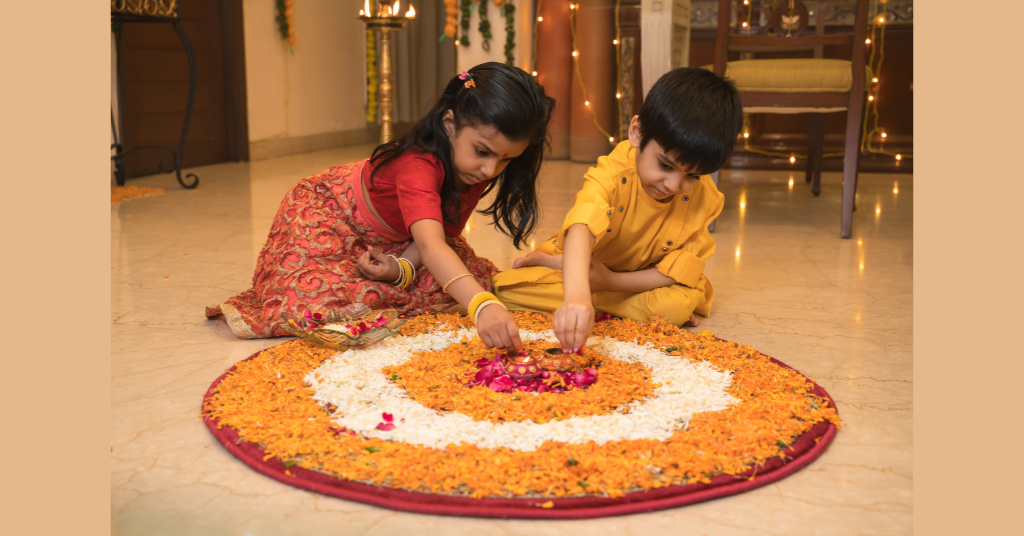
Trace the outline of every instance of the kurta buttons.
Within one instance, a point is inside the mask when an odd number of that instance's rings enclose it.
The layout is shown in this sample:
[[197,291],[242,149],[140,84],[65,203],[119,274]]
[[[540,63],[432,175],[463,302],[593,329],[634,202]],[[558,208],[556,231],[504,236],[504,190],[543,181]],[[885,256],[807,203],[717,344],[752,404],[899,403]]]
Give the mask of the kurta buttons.
[[624,211],[624,207],[622,206],[621,205],[618,209],[618,210],[620,213]]
[[621,184],[626,184],[627,181],[626,177],[622,177],[621,181],[623,183]]
[[689,201],[689,197],[688,195],[684,195],[683,198],[684,202]]
[[613,212],[610,210],[609,209],[606,213],[606,215],[610,217],[610,215],[611,217]]
[[673,241],[672,240],[668,240],[667,243],[668,246],[672,246],[673,245]]
[[665,252],[669,249],[667,247],[663,247],[662,250],[664,252]]
[[611,233],[609,232],[612,232],[612,230],[613,229],[609,228],[608,227],[607,232]]

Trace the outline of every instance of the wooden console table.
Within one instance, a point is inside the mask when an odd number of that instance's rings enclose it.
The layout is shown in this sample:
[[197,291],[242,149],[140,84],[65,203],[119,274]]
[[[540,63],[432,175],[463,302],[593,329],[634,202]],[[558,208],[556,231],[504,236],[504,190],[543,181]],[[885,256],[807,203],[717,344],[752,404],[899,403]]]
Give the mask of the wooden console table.
[[[191,183],[186,183],[182,176],[182,161],[197,89],[197,63],[194,49],[181,23],[179,6],[176,0],[111,0],[111,20],[114,27],[126,23],[170,23],[181,40],[188,58],[189,68],[189,96],[178,151],[170,147],[159,145],[144,145],[125,149],[122,138],[123,124],[123,109],[121,105],[121,77],[120,30],[114,30],[117,52],[117,85],[118,113],[116,119],[112,105],[111,112],[111,123],[114,139],[111,149],[116,152],[111,157],[115,165],[115,178],[118,185],[124,185],[125,181],[124,158],[127,154],[144,149],[161,149],[171,152],[177,179],[183,188],[190,189],[198,187],[199,179],[194,173],[187,173],[186,178],[192,179]],[[160,170],[168,174],[173,170],[163,169],[161,160]]]

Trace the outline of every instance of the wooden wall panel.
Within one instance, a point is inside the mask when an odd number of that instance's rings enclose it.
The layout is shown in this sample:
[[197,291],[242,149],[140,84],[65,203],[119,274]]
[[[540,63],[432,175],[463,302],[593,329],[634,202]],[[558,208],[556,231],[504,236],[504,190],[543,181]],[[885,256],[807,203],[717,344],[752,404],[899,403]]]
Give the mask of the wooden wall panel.
[[[191,167],[232,160],[248,159],[247,120],[245,108],[244,54],[241,31],[241,1],[207,2],[200,0],[184,0],[180,3],[182,24],[194,48],[197,60],[197,92],[186,143],[183,167]],[[188,100],[189,70],[186,51],[171,23],[151,23],[125,22],[118,52],[121,64],[120,83],[125,147],[129,149],[143,145],[163,145],[178,150]],[[157,173],[161,160],[166,170],[174,167],[169,152],[148,148],[125,156],[126,176],[131,177]]]

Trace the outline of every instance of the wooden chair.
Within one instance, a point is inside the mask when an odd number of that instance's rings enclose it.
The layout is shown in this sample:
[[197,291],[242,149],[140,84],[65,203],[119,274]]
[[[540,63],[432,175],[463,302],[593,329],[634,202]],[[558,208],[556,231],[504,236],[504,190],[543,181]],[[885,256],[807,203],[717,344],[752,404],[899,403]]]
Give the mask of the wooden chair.
[[[853,33],[825,33],[824,15],[826,2],[816,2],[816,29],[814,35],[804,35],[809,23],[809,11],[802,0],[782,0],[764,8],[768,25],[760,27],[760,16],[756,11],[745,28],[746,16],[738,17],[734,26],[730,27],[730,10],[734,0],[719,0],[718,24],[713,69],[716,74],[724,75],[733,80],[740,92],[745,113],[811,113],[808,145],[807,182],[813,181],[812,193],[819,195],[824,133],[824,113],[847,111],[843,176],[841,237],[851,237],[862,121],[867,76],[865,64],[865,43],[869,0],[857,0]],[[757,53],[814,50],[814,58],[784,59],[758,59],[727,61],[729,51]],[[823,46],[844,45],[850,49],[850,60],[822,59]],[[761,0],[751,0],[747,8],[752,9]]]

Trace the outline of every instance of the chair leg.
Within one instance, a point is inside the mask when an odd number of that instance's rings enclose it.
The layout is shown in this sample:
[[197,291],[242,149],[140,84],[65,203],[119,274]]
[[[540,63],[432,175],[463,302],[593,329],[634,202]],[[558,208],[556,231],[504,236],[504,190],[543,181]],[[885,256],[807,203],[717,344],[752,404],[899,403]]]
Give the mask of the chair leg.
[[823,153],[825,122],[825,114],[821,113],[812,113],[810,119],[810,124],[808,134],[808,147],[807,182],[813,182],[812,189],[813,196],[818,196],[821,190],[820,183],[823,160]]
[[862,114],[864,107],[864,97],[862,93],[855,92],[858,98],[851,98],[851,104],[848,109],[844,157],[841,232],[841,238],[850,238],[852,234],[852,219],[855,208],[855,199],[858,171]]
[[[710,174],[717,189],[719,184],[720,170],[719,170]],[[714,232],[717,220],[717,218],[709,224],[708,228],[709,232]]]

